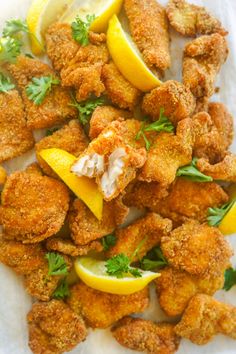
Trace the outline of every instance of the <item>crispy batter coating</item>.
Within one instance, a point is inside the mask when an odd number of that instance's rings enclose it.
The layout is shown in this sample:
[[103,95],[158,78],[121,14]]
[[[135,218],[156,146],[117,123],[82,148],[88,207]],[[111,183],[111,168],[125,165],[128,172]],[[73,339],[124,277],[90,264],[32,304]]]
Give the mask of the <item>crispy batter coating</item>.
[[82,315],[88,325],[93,328],[107,328],[123,317],[133,313],[139,313],[144,311],[149,306],[149,292],[147,287],[140,291],[130,295],[117,295],[103,292],[90,288],[81,282],[71,287],[71,295],[68,301],[69,306],[77,313]]
[[175,330],[176,334],[188,339],[194,343],[199,345],[203,345],[207,343],[217,334],[223,334],[236,340],[236,308],[230,305],[218,301],[207,295],[199,294],[192,298],[189,303],[180,322],[176,325]]
[[85,255],[87,255],[90,251],[94,251],[99,252],[103,251],[103,247],[100,241],[93,241],[85,245],[79,245],[81,246],[76,245],[71,239],[56,237],[54,238],[49,238],[46,243],[46,246],[48,250],[55,251],[74,257]]
[[192,94],[188,88],[181,83],[173,80],[169,80],[145,95],[142,103],[142,107],[143,113],[150,116],[155,121],[159,119],[161,109],[164,109],[164,113],[175,126],[177,126],[178,122],[183,119],[190,117],[194,111],[195,107],[195,100]]
[[190,220],[190,221],[175,229],[168,235],[163,236],[161,240],[161,247],[164,255],[167,259],[170,265],[180,270],[184,270],[193,275],[203,276],[204,278],[217,277],[222,274],[222,269],[226,269],[229,264],[229,260],[233,253],[231,247],[225,238],[221,233],[218,228],[211,227],[206,224],[200,225],[196,220]]
[[6,237],[10,239],[20,240],[24,243],[35,243],[43,240],[53,235],[59,231],[63,224],[69,207],[69,193],[67,187],[61,182],[48,177],[26,172],[15,172],[9,176],[2,192],[2,204],[0,210],[0,218]]
[[120,118],[132,118],[132,114],[128,111],[118,109],[111,106],[100,106],[95,109],[90,120],[90,128],[89,135],[91,139],[94,139],[98,137],[98,136],[112,121],[117,120]]
[[159,3],[154,0],[125,0],[124,5],[126,14],[128,18],[132,37],[143,55],[144,61],[151,67],[155,67],[161,71],[165,70],[169,67],[171,62],[169,48],[169,40],[168,24],[165,10]]
[[20,155],[34,147],[34,139],[32,133],[28,128],[26,124],[26,119],[23,105],[22,100],[20,96],[16,90],[5,93],[0,93],[0,162],[8,160]]
[[185,36],[192,36],[194,37],[198,34],[207,34],[218,33],[222,35],[227,35],[228,33],[222,26],[219,20],[217,19],[206,10],[205,7],[202,7],[187,3],[185,0],[169,0],[166,10],[167,14],[169,20],[171,25],[176,31]]
[[224,282],[224,270],[220,276],[214,278],[206,279],[196,276],[194,276],[183,271],[177,270],[171,267],[167,267],[160,271],[161,275],[158,279],[155,280],[157,292],[159,303],[161,307],[168,316],[176,316],[181,315],[187,306],[191,298],[198,293],[202,293],[212,295],[218,290],[222,289]]
[[223,160],[215,164],[211,164],[208,160],[203,158],[198,160],[197,165],[198,169],[203,173],[217,180],[219,180],[231,182],[236,182],[236,155],[232,153],[228,152],[223,159]]
[[88,139],[85,134],[78,120],[72,120],[66,125],[51,135],[44,138],[35,145],[37,158],[40,165],[45,174],[50,176],[55,177],[56,175],[46,162],[39,156],[39,152],[44,149],[53,148],[59,148],[64,150],[72,154],[77,157],[87,148],[88,144]]
[[102,77],[106,90],[107,95],[111,99],[112,103],[116,105],[122,109],[128,109],[131,111],[133,111],[139,100],[141,96],[141,92],[136,88],[122,76],[118,69],[112,61],[108,64],[104,65],[102,72]]
[[173,324],[163,323],[157,323],[139,318],[125,317],[119,321],[117,325],[112,329],[112,333],[116,340],[123,346],[137,351],[141,351],[150,354],[174,354],[177,350],[179,345],[180,339],[175,333]]
[[175,180],[177,171],[179,167],[184,166],[190,163],[192,159],[193,136],[192,135],[192,123],[191,119],[186,119],[179,122],[177,127],[176,134],[164,132],[160,133],[155,140],[148,153],[147,160],[142,168],[138,177],[139,180],[149,182],[155,181],[163,185],[169,185]]
[[70,309],[66,304],[58,300],[53,300],[47,303],[38,303],[34,304],[27,317],[29,328],[29,346],[34,354],[61,354],[71,350],[82,341],[84,341],[87,335],[87,330],[81,317]]
[[219,34],[215,34],[202,36],[190,42],[185,46],[183,64],[183,82],[197,98],[212,96],[215,90],[214,85],[216,77],[221,67],[227,59],[228,53],[228,46],[225,38]]
[[81,246],[86,245],[92,241],[102,237],[109,234],[113,232],[117,225],[124,221],[128,213],[129,209],[120,202],[119,203],[114,200],[110,202],[104,202],[103,213],[102,219],[99,221],[84,203],[77,198],[73,203],[68,217],[71,236],[76,245]]
[[32,163],[26,167],[25,172],[32,174],[35,174],[41,176],[43,175],[42,171],[38,163],[36,162],[34,162]]
[[164,219],[157,214],[153,213],[149,213],[144,217],[139,219],[130,225],[122,229],[119,229],[115,232],[117,239],[116,245],[110,248],[106,255],[109,258],[122,253],[130,257],[133,255],[138,246],[140,246],[142,241],[145,240],[138,252],[132,259],[133,262],[137,261],[145,256],[147,252],[160,243],[161,237],[165,235],[169,234],[172,229],[172,223],[169,219]]
[[7,177],[7,173],[5,169],[0,165],[0,186],[4,184],[6,181]]
[[[176,225],[181,224],[189,219],[194,219],[202,222],[206,221],[208,213],[208,208],[213,207],[219,207],[228,202],[229,198],[221,186],[213,182],[207,183],[193,182],[184,178],[177,178],[175,182],[171,186],[166,197],[158,201],[152,200],[152,189],[145,191],[150,194],[144,196],[145,205],[141,204],[146,207],[147,207],[165,217],[172,219]],[[138,203],[134,205],[138,207]],[[140,193],[143,192],[141,188]]]
[[47,94],[43,102],[38,107],[34,102],[29,99],[26,93],[26,88],[34,77],[41,78],[39,77],[50,76],[56,77],[55,72],[46,64],[37,59],[33,59],[20,55],[15,64],[8,64],[7,68],[16,82],[21,92],[26,111],[27,125],[30,129],[38,129],[50,127],[58,123],[61,123],[70,118],[76,118],[77,113],[74,107],[70,106],[71,98],[68,90],[58,85],[53,85],[51,92]]

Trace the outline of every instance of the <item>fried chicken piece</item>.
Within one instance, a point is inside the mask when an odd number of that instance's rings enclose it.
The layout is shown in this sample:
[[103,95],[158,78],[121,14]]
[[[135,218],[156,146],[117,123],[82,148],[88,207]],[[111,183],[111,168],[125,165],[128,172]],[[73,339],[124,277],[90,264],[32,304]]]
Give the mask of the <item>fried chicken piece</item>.
[[40,157],[39,152],[44,149],[55,148],[59,148],[64,150],[72,154],[77,157],[87,148],[89,142],[78,120],[72,120],[66,125],[52,134],[51,136],[48,136],[39,141],[35,146],[36,150],[36,155],[39,163],[41,167],[45,174],[53,177],[57,176],[45,161]]
[[6,238],[21,241],[24,243],[34,243],[39,242],[57,233],[61,228],[64,222],[69,206],[69,192],[66,186],[61,182],[45,176],[41,176],[33,173],[21,172],[15,172],[9,176],[2,192],[2,204],[0,208],[0,220],[4,230]]
[[212,295],[218,290],[222,289],[224,282],[224,270],[219,277],[213,277],[206,279],[196,276],[191,275],[186,272],[174,269],[175,268],[167,267],[160,271],[161,275],[158,279],[155,280],[157,293],[158,298],[160,306],[167,316],[176,316],[181,315],[187,306],[191,298],[198,293],[202,293]]
[[6,93],[0,93],[0,162],[2,162],[13,158],[19,156],[34,147],[34,139],[32,133],[28,128],[26,124],[26,119],[23,105],[22,100],[20,96],[16,90],[13,90]]
[[120,203],[119,205],[115,200],[108,202],[104,202],[102,219],[99,221],[84,203],[77,198],[72,205],[71,209],[69,213],[69,225],[71,233],[71,236],[76,245],[81,246],[86,245],[92,241],[102,237],[109,234],[113,232],[117,225],[124,221],[128,213],[129,209]]
[[185,0],[169,0],[166,10],[167,14],[169,20],[171,25],[176,31],[185,36],[190,36],[194,37],[198,34],[207,34],[218,33],[222,35],[227,35],[228,33],[222,26],[219,20],[217,19],[206,10],[205,7],[202,7],[187,3]]
[[157,182],[166,186],[170,184],[175,180],[177,171],[179,167],[184,166],[190,163],[192,159],[193,136],[192,135],[192,123],[191,119],[186,119],[179,122],[176,131],[176,136],[172,133],[162,132],[157,136],[154,143],[149,150],[146,162],[142,168],[138,177],[139,180],[149,182]]
[[231,182],[236,182],[236,155],[232,153],[228,152],[223,159],[223,160],[215,164],[210,164],[210,163],[207,159],[203,158],[198,160],[197,163],[197,168],[203,173],[211,177],[216,180],[219,180]]
[[85,255],[86,255],[91,251],[102,252],[103,248],[102,243],[98,240],[97,242],[96,240],[89,243],[85,245],[78,246],[70,239],[69,239],[57,237],[53,238],[49,238],[46,243],[46,246],[48,250],[55,251],[74,257]]
[[165,10],[159,3],[154,0],[125,0],[124,5],[126,14],[128,18],[131,34],[140,51],[143,55],[144,60],[148,66],[153,67],[161,71],[166,70],[170,65],[171,60],[170,58],[169,43],[170,41],[168,29],[168,23]]
[[195,99],[189,89],[181,83],[173,80],[170,80],[165,82],[160,86],[145,95],[142,104],[142,110],[145,115],[150,115],[153,120],[155,121],[159,119],[161,109],[164,109],[164,113],[172,123],[176,126],[180,120],[190,117],[194,111],[195,107]]
[[111,63],[104,65],[102,72],[102,77],[106,90],[107,95],[111,99],[112,103],[123,109],[128,109],[131,111],[133,111],[139,100],[141,96],[141,92],[125,79],[120,72],[113,62],[109,62]]
[[117,295],[103,292],[90,288],[81,282],[71,287],[71,295],[68,301],[69,306],[77,313],[82,315],[88,325],[93,328],[106,328],[113,324],[120,319],[130,314],[143,312],[149,306],[149,292],[147,287],[141,291],[128,295]]
[[55,72],[46,64],[36,59],[32,59],[22,55],[18,57],[16,64],[8,64],[7,68],[16,82],[21,92],[26,111],[27,125],[30,129],[36,129],[47,128],[59,123],[61,123],[68,119],[76,118],[77,114],[76,109],[70,105],[71,99],[69,91],[59,85],[53,85],[51,92],[48,93],[43,101],[40,105],[36,105],[33,101],[28,98],[26,90],[33,78],[38,78],[50,76],[56,77]]
[[37,174],[35,175],[41,176],[43,175],[42,171],[38,163],[37,162],[33,162],[35,163],[32,163],[26,167],[25,172],[32,174]]
[[214,85],[216,77],[221,67],[227,59],[228,53],[228,46],[225,38],[219,34],[215,34],[202,36],[190,42],[185,46],[183,64],[183,82],[191,91],[195,97],[199,98],[212,96],[215,90]]
[[87,334],[87,330],[81,316],[75,313],[63,301],[53,300],[47,303],[38,303],[34,304],[27,317],[29,329],[29,346],[34,354],[60,354],[72,350],[76,345],[85,340]]
[[[157,214],[153,213],[149,213],[144,217],[139,219],[130,225],[124,228],[116,230],[115,234],[117,239],[115,246],[111,247],[105,255],[109,258],[122,253],[130,257],[133,255],[132,261],[134,262],[137,261],[145,256],[147,252],[160,243],[161,237],[168,234],[172,229],[172,222],[168,219],[164,219]],[[140,246],[143,240],[145,240],[135,256],[134,253],[138,246]]]
[[191,220],[175,229],[169,234],[163,236],[161,240],[161,248],[165,257],[166,257],[169,264],[179,270],[184,270],[193,275],[197,275],[209,279],[212,277],[219,277],[222,273],[222,269],[226,269],[229,265],[230,257],[234,254],[231,247],[225,238],[221,233],[218,228],[208,226],[207,224],[199,224],[196,220]]
[[180,338],[175,334],[174,329],[174,325],[166,323],[157,323],[139,318],[125,317],[116,324],[112,329],[112,333],[115,338],[119,343],[121,345],[127,348],[132,349],[137,351],[141,351],[150,354],[172,354],[176,352],[179,346]]
[[91,178],[95,177],[98,185],[103,195],[105,201],[109,201],[117,197],[136,176],[136,171],[143,166],[146,160],[146,149],[130,145],[128,140],[131,136],[133,144],[135,143],[135,132],[128,130],[126,120],[124,123],[119,121],[113,121],[108,127],[104,129],[100,135],[90,143],[88,147],[85,151],[74,164],[71,170],[80,177],[85,176]]
[[207,295],[202,294],[198,294],[191,299],[180,322],[175,326],[175,333],[180,336],[188,339],[194,343],[199,345],[203,345],[207,343],[217,334],[222,334],[230,337],[236,340],[236,308],[230,305],[218,301]]
[[91,139],[92,140],[98,137],[98,136],[111,122],[115,120],[119,120],[119,118],[132,118],[132,114],[128,111],[118,109],[111,106],[98,106],[94,111],[90,120],[90,128],[89,135]]
[[[152,194],[152,189],[145,189],[146,194],[144,197],[141,205],[147,207],[153,211],[158,213],[163,216],[172,219],[175,225],[179,225],[188,220],[189,219],[194,219],[200,222],[205,222],[208,215],[208,208],[220,207],[222,205],[228,202],[229,198],[228,196],[221,186],[213,182],[207,183],[193,182],[184,178],[177,178],[168,190],[169,194],[163,199],[155,200],[155,195]],[[141,195],[143,189],[141,187],[138,193]],[[139,207],[138,202],[133,206]]]

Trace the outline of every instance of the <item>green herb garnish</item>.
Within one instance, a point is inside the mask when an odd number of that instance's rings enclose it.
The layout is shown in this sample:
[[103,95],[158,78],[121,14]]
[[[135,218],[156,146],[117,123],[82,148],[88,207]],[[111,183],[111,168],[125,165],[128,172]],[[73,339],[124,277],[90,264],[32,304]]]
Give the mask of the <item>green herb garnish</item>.
[[95,19],[95,15],[87,15],[86,17],[86,21],[81,20],[78,16],[75,19],[72,23],[71,27],[72,29],[72,35],[74,40],[75,40],[83,46],[87,46],[89,43],[89,29],[92,23]]
[[103,246],[104,251],[108,251],[111,247],[115,245],[117,240],[116,236],[114,234],[110,234],[105,236],[101,239],[101,242]]
[[32,79],[31,83],[27,86],[26,91],[26,93],[29,99],[33,101],[36,105],[40,105],[44,101],[45,97],[49,94],[52,89],[52,85],[59,85],[61,81],[51,76],[46,76],[44,77],[36,78],[36,77]]
[[70,292],[68,284],[66,278],[63,278],[59,283],[58,287],[57,287],[52,296],[53,298],[58,299],[63,299],[69,296],[70,294]]
[[69,104],[74,107],[78,110],[79,114],[79,117],[78,117],[82,125],[86,125],[91,117],[91,116],[94,111],[98,106],[102,106],[105,102],[104,98],[89,99],[89,100],[79,103],[78,103],[74,97],[75,96],[71,96],[74,102],[75,103]]
[[213,181],[213,178],[202,173],[197,169],[197,158],[193,158],[193,159],[190,165],[184,166],[179,168],[176,175],[178,177],[182,176],[194,182],[209,182]]
[[4,74],[2,73],[0,73],[0,92],[5,93],[15,88],[15,86],[11,81],[9,77],[4,76]]
[[229,291],[235,284],[236,286],[236,269],[233,269],[232,267],[228,269],[225,272],[225,280],[223,289],[227,291]]
[[234,204],[235,202],[235,200],[234,200],[225,204],[219,208],[215,207],[216,208],[208,208],[208,215],[207,220],[209,225],[212,226],[219,226],[222,220],[225,216],[230,210]]
[[48,274],[49,276],[66,275],[68,274],[68,268],[66,263],[64,259],[60,254],[52,252],[50,252],[46,254],[45,257],[48,261],[49,271],[48,269]]
[[7,21],[3,30],[3,36],[5,37],[9,36],[10,37],[14,37],[15,35],[21,33],[19,32],[29,33],[28,25],[27,25],[26,21],[19,19],[13,19]]
[[60,129],[58,128],[51,128],[53,129],[49,129],[46,131],[46,135],[47,137],[52,135]]
[[147,254],[141,261],[141,268],[145,270],[152,270],[158,268],[164,267],[168,265],[168,263],[162,252],[161,248],[158,246],[159,247],[155,247],[150,251]]
[[134,276],[135,277],[141,277],[142,275],[140,270],[136,268],[131,267],[130,265],[131,261],[129,257],[122,253],[115,256],[108,260],[107,261],[105,265],[107,270],[107,274],[114,276],[118,278],[122,278],[128,273]]
[[1,38],[0,39],[0,62],[5,63],[13,63],[17,60],[16,59],[20,54],[21,46],[21,42],[18,40],[13,38],[7,37],[3,37]]

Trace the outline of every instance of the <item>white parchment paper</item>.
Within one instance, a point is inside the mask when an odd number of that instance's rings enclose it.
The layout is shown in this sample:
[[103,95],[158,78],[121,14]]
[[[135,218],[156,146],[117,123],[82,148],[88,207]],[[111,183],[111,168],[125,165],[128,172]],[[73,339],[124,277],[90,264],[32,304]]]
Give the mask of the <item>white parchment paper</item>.
[[[27,313],[31,307],[31,299],[25,292],[23,287],[21,278],[16,276],[10,269],[0,264],[0,354],[30,354],[31,352],[28,347],[27,342],[28,338],[26,318]],[[236,0],[192,0],[197,4],[204,5],[221,20],[223,24],[230,32],[228,38],[230,50],[230,54],[227,62],[223,67],[219,76],[217,84],[220,88],[219,93],[213,97],[213,100],[225,103],[236,118],[236,92],[235,88],[236,78]],[[121,347],[112,337],[109,330],[97,330],[91,332],[86,341],[73,350],[71,353],[76,354],[129,354],[136,352]],[[236,341],[219,335],[210,344],[203,346],[197,346],[183,339],[178,352],[180,354],[236,354]],[[15,18],[25,18],[31,0],[0,0],[0,31],[6,19]],[[173,64],[171,68],[165,78],[181,80],[182,49],[186,40],[179,36],[173,31],[171,31],[172,40],[171,47]],[[25,168],[27,164],[34,160],[34,155],[30,152],[23,156],[15,159],[5,164],[9,172]],[[143,316],[151,320],[160,321],[166,318],[158,306],[154,292],[152,290],[152,300],[149,308]],[[219,291],[216,295],[216,298],[236,306],[236,286],[228,292]],[[236,252],[236,235],[228,237]],[[236,152],[236,138],[231,149]],[[236,257],[233,257],[232,262],[236,267]],[[160,1],[165,4],[167,0]],[[42,135],[38,131],[37,136]]]

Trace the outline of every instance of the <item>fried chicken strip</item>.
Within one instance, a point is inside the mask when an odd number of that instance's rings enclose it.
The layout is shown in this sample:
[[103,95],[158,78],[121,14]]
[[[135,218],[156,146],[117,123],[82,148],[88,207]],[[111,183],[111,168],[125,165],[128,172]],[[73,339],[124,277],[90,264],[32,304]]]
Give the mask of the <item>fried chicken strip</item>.
[[207,343],[217,334],[223,334],[236,340],[236,308],[230,305],[218,301],[207,295],[199,294],[192,298],[189,303],[180,322],[175,326],[175,333],[180,336],[188,339],[194,343],[199,345],[203,345]]
[[156,0],[125,0],[124,5],[126,14],[128,18],[132,37],[143,55],[144,60],[148,66],[153,67],[161,71],[166,70],[170,65],[169,38],[167,17],[166,16],[165,10]]
[[223,159],[223,160],[215,164],[211,164],[208,160],[203,158],[198,160],[197,162],[197,166],[200,171],[205,174],[212,177],[213,179],[231,182],[236,182],[236,156],[232,153],[228,152]]
[[138,351],[141,351],[150,354],[174,354],[177,350],[179,345],[180,339],[175,333],[173,324],[163,323],[157,323],[139,318],[125,317],[112,329],[112,333],[116,340],[124,347]]
[[58,237],[49,238],[46,243],[47,250],[59,252],[63,254],[75,257],[86,255],[91,251],[102,252],[103,248],[102,243],[98,240],[97,242],[96,240],[89,243],[85,245],[81,245],[79,246],[74,243],[72,239],[66,239]]

